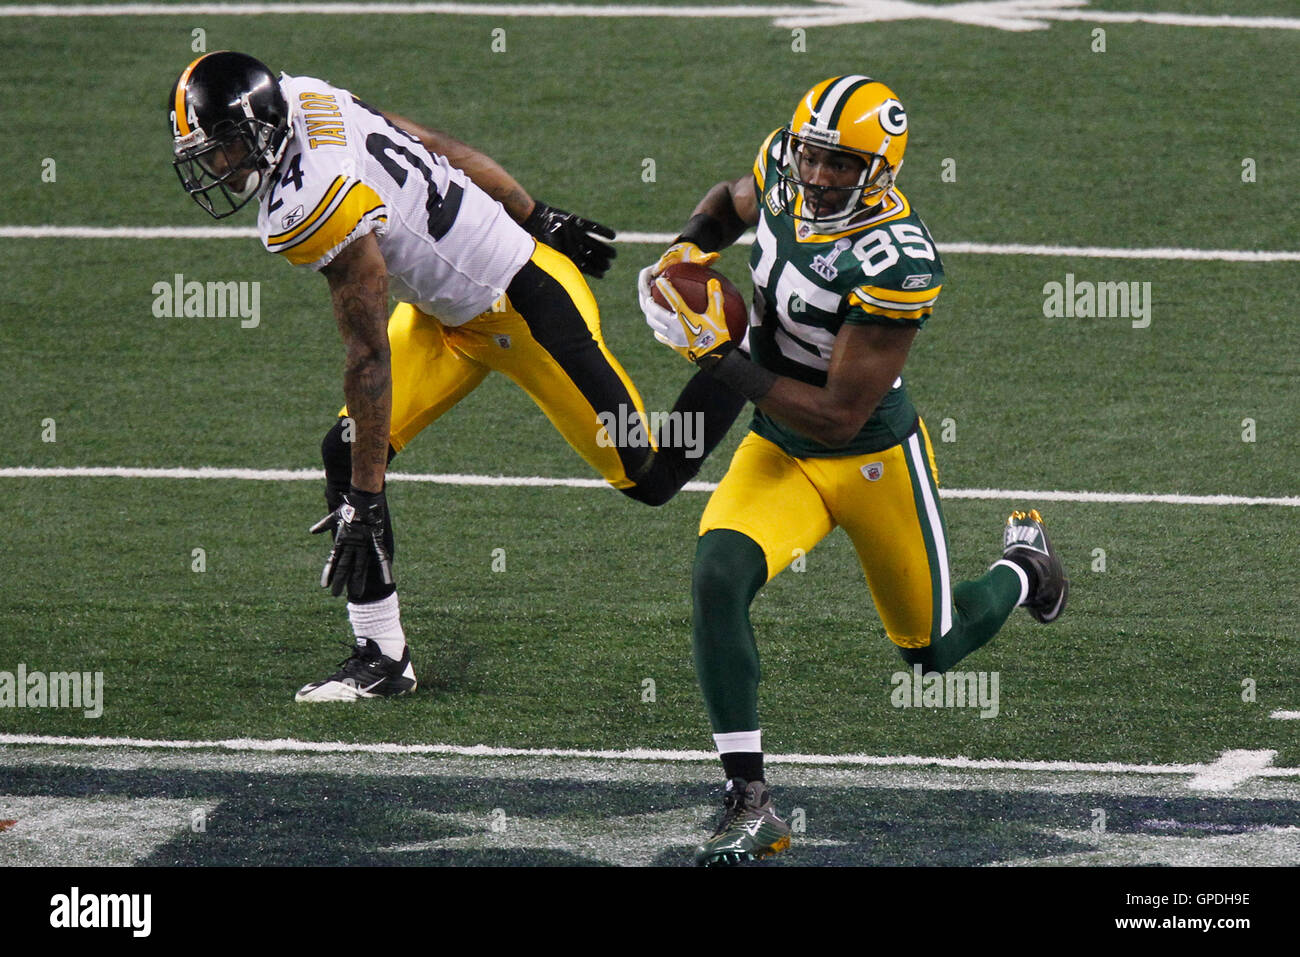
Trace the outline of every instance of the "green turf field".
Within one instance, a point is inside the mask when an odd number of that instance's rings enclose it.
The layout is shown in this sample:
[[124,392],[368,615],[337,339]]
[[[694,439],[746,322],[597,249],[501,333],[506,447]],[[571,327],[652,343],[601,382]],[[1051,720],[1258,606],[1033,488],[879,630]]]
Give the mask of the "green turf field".
[[[0,226],[214,226],[176,184],[163,101],[201,28],[208,49],[240,48],[289,73],[323,76],[379,106],[446,129],[496,157],[536,196],[624,231],[673,234],[711,184],[746,173],[758,145],[812,83],[836,73],[866,72],[886,80],[907,104],[912,133],[900,183],[939,243],[1294,251],[1300,134],[1293,100],[1300,30],[1106,23],[1106,53],[1092,53],[1094,23],[1063,21],[1029,32],[920,19],[807,28],[805,53],[770,19],[197,15],[0,19],[3,198]],[[1069,612],[1048,629],[1017,612],[999,636],[960,667],[1000,673],[1000,713],[892,708],[891,675],[903,666],[883,633],[848,540],[837,532],[761,594],[752,612],[765,671],[760,703],[767,749],[775,753],[1211,766],[1224,751],[1274,751],[1273,768],[1300,767],[1300,722],[1270,716],[1298,709],[1300,341],[1291,330],[1297,263],[945,252],[946,288],[908,363],[909,392],[933,431],[943,488],[1291,498],[1290,505],[1150,504],[950,498],[944,504],[956,580],[977,576],[999,553],[1001,521],[1015,505],[1040,505],[1073,580]],[[355,706],[295,706],[292,692],[346,656],[347,614],[316,585],[326,548],[305,531],[323,512],[318,482],[0,476],[0,670],[103,672],[104,713],[0,707],[0,734],[214,741],[235,738],[555,749],[709,749],[712,744],[690,657],[690,570],[701,491],[651,511],[607,489],[490,487],[393,482],[403,616],[422,687],[413,698]],[[341,402],[342,355],[323,280],[264,253],[255,239],[21,238],[1,233],[0,347],[8,386],[3,467],[316,469],[319,441]],[[395,472],[589,478],[589,471],[518,389],[493,377],[395,460]],[[1045,829],[1021,841],[971,822],[973,852],[956,839],[918,852],[884,835],[820,846],[792,863],[1020,863],[1073,849],[1056,831],[1087,827],[1087,801],[1063,809],[1008,786],[1012,808],[983,802],[975,785],[935,814],[1022,816]],[[636,305],[635,274],[662,246],[626,243],[608,277],[594,284],[607,340],[654,409],[669,409],[690,367],[650,338]],[[1202,822],[1249,829],[1293,819],[1300,791],[1289,785],[1207,804],[1162,789],[1119,814],[1135,834],[1165,833],[1140,822],[1173,819],[1183,840]],[[1045,318],[1043,287],[1072,274],[1078,281],[1151,283],[1150,327],[1122,318]],[[153,285],[185,279],[259,282],[261,318],[155,318]],[[543,853],[490,844],[422,848],[410,863],[678,863],[678,856],[610,854],[577,841]],[[148,781],[113,780],[101,789],[131,798],[227,800],[243,767],[196,781],[125,763]],[[1293,17],[1289,1],[1103,0],[1088,10]],[[0,819],[9,794],[73,797],[97,786],[27,769],[14,757],[0,761]],[[257,858],[247,846],[130,846],[120,861],[232,863]],[[599,770],[567,813],[569,834],[600,831]],[[375,831],[321,863],[376,863],[371,852],[399,842]],[[694,783],[647,812],[707,804],[707,764]],[[609,815],[637,814],[622,770],[611,774]],[[716,482],[744,431],[745,415],[699,477]],[[718,263],[747,292],[747,247]],[[464,814],[487,814],[501,799],[467,787]],[[884,831],[908,813],[896,794],[870,823]],[[1139,847],[1068,863],[1145,862]],[[448,818],[411,842],[438,840],[469,824]],[[871,788],[886,784],[800,779],[801,788]],[[475,777],[471,759],[428,787]],[[545,816],[547,803],[534,793],[519,815]],[[363,767],[352,784],[364,793],[380,770]],[[506,51],[492,52],[493,29],[505,28]],[[414,807],[445,799],[404,791]],[[249,209],[220,225],[253,226]],[[1284,842],[1261,861],[1291,860]]]

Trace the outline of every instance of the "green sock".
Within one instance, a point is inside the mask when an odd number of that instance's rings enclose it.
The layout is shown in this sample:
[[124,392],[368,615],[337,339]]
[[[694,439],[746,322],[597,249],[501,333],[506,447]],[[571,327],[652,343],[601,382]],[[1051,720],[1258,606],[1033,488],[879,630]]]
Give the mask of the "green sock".
[[953,626],[943,638],[933,639],[929,647],[916,649],[899,648],[902,658],[910,665],[920,663],[925,673],[947,671],[969,654],[984,645],[996,634],[1019,601],[1021,593],[1020,579],[1013,570],[1004,566],[995,566],[978,579],[957,584],[953,590]]
[[766,559],[759,545],[747,536],[728,529],[715,529],[698,538],[693,574],[693,646],[696,671],[714,733],[725,733],[758,729],[757,699],[760,670],[758,653],[749,616],[749,605],[766,580]]

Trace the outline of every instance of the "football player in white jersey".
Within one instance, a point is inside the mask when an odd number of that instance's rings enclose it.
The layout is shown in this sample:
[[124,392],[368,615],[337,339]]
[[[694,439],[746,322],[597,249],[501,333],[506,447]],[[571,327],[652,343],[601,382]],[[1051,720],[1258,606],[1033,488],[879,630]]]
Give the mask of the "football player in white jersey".
[[506,374],[530,395],[573,448],[613,486],[637,501],[661,505],[688,481],[737,415],[744,399],[702,372],[688,382],[673,411],[706,414],[702,449],[658,448],[635,430],[612,437],[600,423],[645,414],[637,389],[603,342],[596,302],[580,272],[603,276],[614,255],[608,228],[536,201],[496,162],[452,137],[376,109],[323,79],[274,74],[253,56],[224,51],[202,55],[183,70],[169,96],[175,167],[185,190],[214,218],[229,215],[257,199],[259,234],[266,249],[324,274],[347,355],[343,387],[347,404],[322,444],[329,514],[311,530],[335,536],[321,581],[337,595],[346,589],[356,648],[338,672],[300,688],[297,701],[355,700],[409,693],[416,684],[399,612],[392,566],[395,542],[383,491],[387,465],[418,433],[475,388],[492,369]]

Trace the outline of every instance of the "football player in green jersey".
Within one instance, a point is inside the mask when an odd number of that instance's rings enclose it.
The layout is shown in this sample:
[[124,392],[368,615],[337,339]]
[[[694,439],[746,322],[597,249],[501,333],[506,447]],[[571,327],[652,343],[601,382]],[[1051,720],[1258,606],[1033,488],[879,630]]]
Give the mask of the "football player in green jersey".
[[[728,783],[717,833],[696,850],[697,864],[733,864],[775,853],[789,846],[790,828],[775,812],[765,780],[758,711],[759,658],[749,617],[749,606],[760,587],[840,525],[854,545],[885,630],[908,664],[941,673],[987,642],[1019,604],[1044,624],[1061,615],[1069,589],[1064,570],[1036,510],[1012,513],[1004,531],[1003,554],[981,578],[952,584],[931,441],[903,384],[902,371],[913,341],[933,310],[944,280],[942,261],[924,224],[895,184],[907,142],[908,117],[892,89],[864,75],[825,79],[803,95],[788,126],[766,137],[750,175],[714,186],[705,196],[675,243],[639,277],[640,302],[655,336],[755,403],[753,422],[701,519],[693,576],[693,641],[696,669]],[[704,314],[691,310],[661,273],[674,262],[710,263],[750,225],[758,229],[750,261],[754,298],[745,342],[731,341],[715,281]],[[653,283],[674,309],[665,309],[650,298]]]

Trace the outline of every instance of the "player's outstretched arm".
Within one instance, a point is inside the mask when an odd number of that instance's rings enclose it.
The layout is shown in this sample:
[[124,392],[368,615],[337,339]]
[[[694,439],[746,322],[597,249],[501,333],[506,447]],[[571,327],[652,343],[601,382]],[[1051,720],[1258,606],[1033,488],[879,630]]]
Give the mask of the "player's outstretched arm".
[[523,223],[533,211],[535,202],[525,189],[496,161],[445,132],[425,127],[397,114],[383,112],[384,117],[396,126],[419,139],[428,151],[444,156],[451,165],[465,172],[478,187],[500,203],[515,222]]
[[337,322],[347,351],[343,387],[350,415],[356,424],[350,487],[337,508],[311,528],[312,533],[334,531],[334,543],[322,573],[321,584],[338,596],[346,590],[351,601],[362,601],[375,575],[385,586],[394,583],[390,552],[384,541],[388,526],[384,484],[389,443],[392,398],[390,356],[387,334],[388,274],[375,237],[368,234],[350,244],[323,270],[330,286]]
[[392,392],[389,345],[387,336],[388,292],[387,269],[374,234],[368,234],[350,244],[322,271],[328,280],[338,327],[346,349],[344,392],[350,415],[357,425],[352,452],[352,486],[368,492],[379,492],[383,486],[389,444]]
[[600,224],[536,200],[502,167],[493,159],[444,132],[425,127],[397,114],[382,113],[391,123],[419,139],[428,151],[443,155],[451,165],[463,171],[481,189],[500,203],[509,215],[532,235],[570,258],[583,272],[598,278],[604,275],[617,253],[605,240],[614,239],[614,231]]

